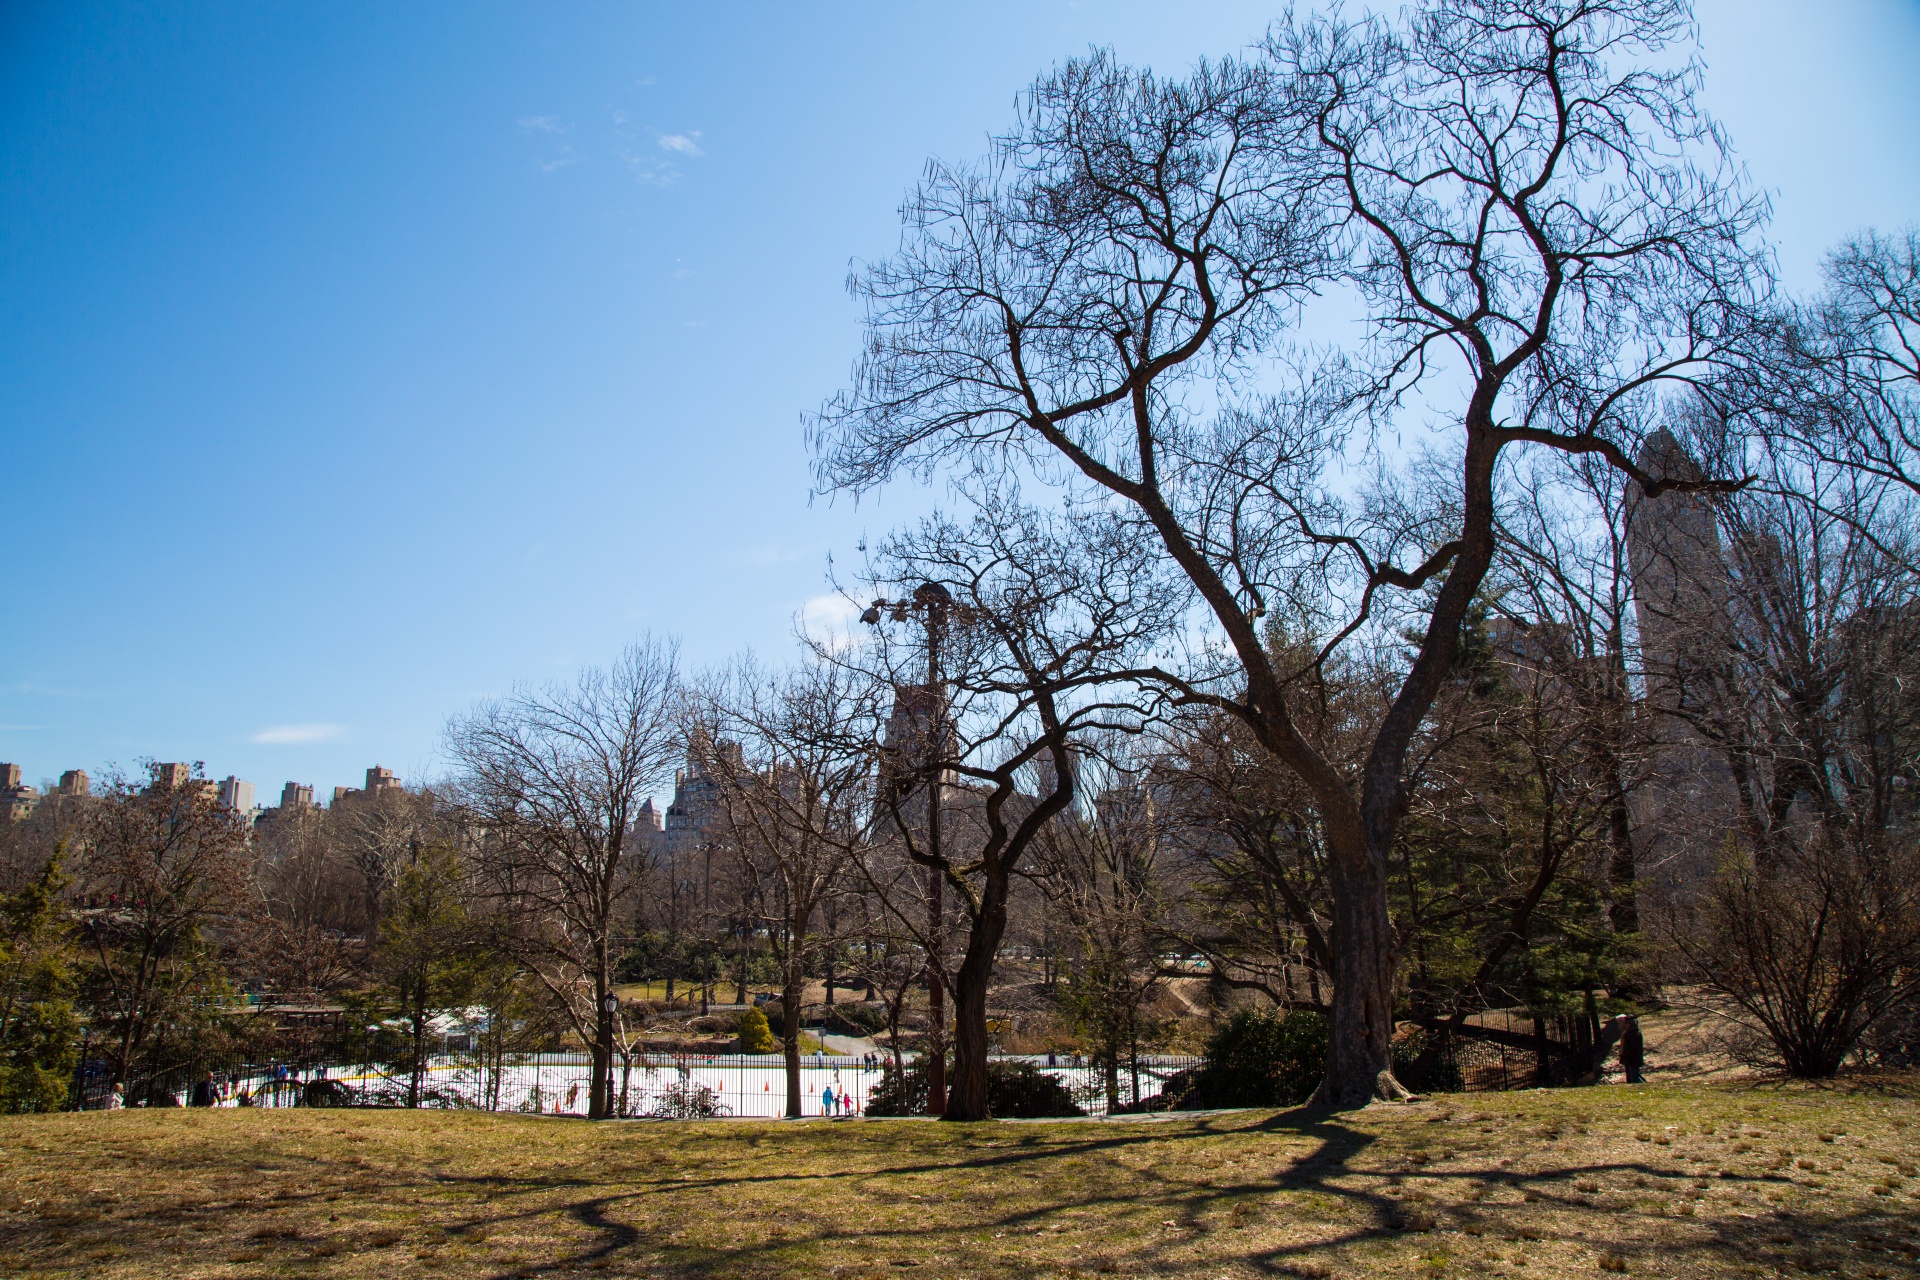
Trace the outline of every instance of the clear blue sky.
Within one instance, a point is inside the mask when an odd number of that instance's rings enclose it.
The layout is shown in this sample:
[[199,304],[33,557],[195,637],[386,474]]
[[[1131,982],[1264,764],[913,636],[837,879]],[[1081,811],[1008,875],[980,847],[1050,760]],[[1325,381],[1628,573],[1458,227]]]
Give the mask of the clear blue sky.
[[[921,507],[926,496],[904,490],[858,510],[810,502],[799,416],[842,383],[859,338],[845,269],[894,245],[897,201],[928,155],[973,156],[1036,71],[1097,41],[1166,71],[1252,41],[1278,7],[1270,3],[662,4],[12,3],[0,7],[0,536],[9,567],[0,619],[0,759],[21,763],[29,780],[156,756],[254,780],[269,803],[283,780],[350,785],[375,761],[415,778],[430,770],[444,719],[479,697],[605,659],[641,627],[679,635],[694,666],[750,646],[772,658],[787,653],[794,614],[822,590],[827,558]],[[1777,191],[1776,235],[1789,281],[1810,284],[1823,249],[1847,231],[1920,219],[1920,1],[1717,0],[1702,9],[1713,104],[1760,184]]]

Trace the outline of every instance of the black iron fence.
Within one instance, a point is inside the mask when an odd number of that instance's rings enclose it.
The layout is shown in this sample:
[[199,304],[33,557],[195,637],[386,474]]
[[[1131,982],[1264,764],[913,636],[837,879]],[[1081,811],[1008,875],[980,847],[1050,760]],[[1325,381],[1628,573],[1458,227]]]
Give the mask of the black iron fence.
[[[419,1072],[382,1063],[296,1062],[232,1065],[216,1070],[183,1066],[149,1073],[114,1093],[104,1062],[88,1061],[76,1078],[75,1103],[81,1109],[133,1106],[287,1107],[292,1106],[408,1106],[585,1116],[591,1089],[592,1057],[577,1051],[493,1057],[447,1054],[430,1057]],[[614,1113],[635,1118],[779,1118],[787,1113],[786,1065],[780,1055],[637,1054],[614,1062],[612,1086]],[[893,1068],[890,1055],[807,1055],[801,1061],[802,1115],[864,1116],[870,1097]],[[1025,1063],[1059,1080],[1086,1115],[1106,1115],[1110,1109],[1109,1072],[1104,1065],[1073,1055],[1032,1055],[997,1059]],[[1120,1108],[1133,1109],[1159,1095],[1169,1078],[1198,1065],[1197,1057],[1143,1056],[1120,1064],[1115,1083]]]
[[[181,1065],[135,1072],[115,1093],[106,1062],[89,1057],[76,1074],[71,1099],[79,1110],[124,1106],[409,1106],[585,1116],[593,1066],[583,1051],[493,1056],[448,1052],[430,1057],[417,1074],[393,1063],[307,1058],[214,1067]],[[781,1056],[636,1053],[613,1064],[613,1111],[624,1117],[782,1117],[787,1111],[785,1068]],[[1404,1084],[1421,1093],[1499,1091],[1542,1083],[1538,1052],[1480,1038],[1416,1036],[1395,1045],[1395,1069]],[[1117,1072],[1085,1056],[1065,1055],[996,1056],[998,1061],[1026,1063],[1058,1080],[1084,1113],[1095,1116],[1153,1108],[1173,1077],[1201,1066],[1200,1058],[1157,1055],[1119,1062]],[[871,1097],[892,1070],[890,1054],[836,1055],[804,1055],[800,1075],[802,1114],[865,1115]]]

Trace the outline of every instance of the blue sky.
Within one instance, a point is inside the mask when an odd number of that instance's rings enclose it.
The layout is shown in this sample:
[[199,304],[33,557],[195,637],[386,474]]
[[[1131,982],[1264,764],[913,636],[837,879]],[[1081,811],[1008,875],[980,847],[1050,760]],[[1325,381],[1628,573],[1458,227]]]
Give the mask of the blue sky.
[[[183,758],[255,781],[269,801],[284,780],[351,785],[375,761],[415,779],[431,771],[444,719],[480,697],[606,658],[643,627],[680,636],[695,667],[745,649],[785,655],[795,614],[823,591],[827,559],[925,506],[928,495],[903,489],[859,508],[810,501],[800,418],[843,382],[859,337],[845,269],[894,245],[898,201],[929,155],[973,156],[1035,72],[1098,41],[1165,71],[1246,45],[1278,8],[1270,3],[666,4],[13,4],[0,9],[0,538],[12,568],[0,617],[0,753],[36,783],[65,769]],[[1716,1],[1701,8],[1712,105],[1777,209],[1775,233],[1788,282],[1811,285],[1823,250],[1850,230],[1920,219],[1920,10],[1917,0]]]

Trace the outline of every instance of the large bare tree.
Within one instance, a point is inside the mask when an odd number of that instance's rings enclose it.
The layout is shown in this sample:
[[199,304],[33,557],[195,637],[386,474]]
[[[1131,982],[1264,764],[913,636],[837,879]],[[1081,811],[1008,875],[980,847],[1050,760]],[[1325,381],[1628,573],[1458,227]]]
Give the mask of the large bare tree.
[[755,925],[765,928],[781,972],[787,1116],[802,1116],[800,1032],[808,962],[819,958],[815,931],[825,902],[843,891],[872,822],[879,731],[876,687],[847,667],[814,660],[776,676],[743,661],[696,700],[693,758],[714,786],[724,837],[756,892],[748,898]]
[[[1073,741],[1092,732],[1138,732],[1158,709],[1158,694],[1140,680],[1177,619],[1178,603],[1125,523],[1101,512],[1082,517],[1041,512],[1004,493],[986,497],[966,522],[937,516],[889,540],[875,558],[875,587],[915,585],[919,600],[936,602],[928,632],[942,645],[936,686],[919,683],[922,650],[910,631],[880,630],[879,643],[840,654],[898,691],[866,880],[884,899],[897,925],[925,949],[932,980],[954,994],[954,1073],[941,1114],[960,1121],[987,1118],[987,998],[1008,922],[1013,889],[1034,843],[1075,800]],[[900,897],[901,879],[871,862],[901,857],[929,872],[952,908],[929,913],[916,896]],[[938,1052],[943,1028],[934,1025],[933,1051]]]
[[680,740],[681,695],[676,646],[649,638],[628,647],[609,667],[584,669],[572,684],[520,689],[452,721],[446,747],[460,770],[459,786],[477,827],[481,855],[514,950],[533,970],[592,1052],[591,1118],[608,1116],[610,1071],[615,1048],[614,972],[618,925],[633,915],[621,907],[643,870],[647,847],[635,827],[642,804],[667,773]]
[[[1899,476],[1876,473],[1852,457],[1816,458],[1800,448],[1749,452],[1760,486],[1714,504],[1710,554],[1690,561],[1689,571],[1714,578],[1714,591],[1689,594],[1716,607],[1695,627],[1702,663],[1720,673],[1714,696],[1679,710],[1721,759],[1735,795],[1734,839],[1722,841],[1714,874],[1691,911],[1671,911],[1663,936],[1688,982],[1713,995],[1770,1060],[1795,1075],[1830,1076],[1864,1037],[1920,1008],[1920,929],[1915,922],[1920,856],[1912,830],[1913,796],[1920,771],[1920,583],[1914,572],[1920,523]],[[1708,457],[1730,446],[1717,424],[1703,422],[1691,442]],[[1770,445],[1791,438],[1769,432]]]
[[1784,307],[1779,326],[1763,334],[1764,392],[1780,412],[1771,420],[1777,438],[1788,441],[1820,463],[1840,464],[1920,496],[1920,226],[1895,233],[1867,231],[1848,239],[1830,255],[1825,265],[1825,287],[1814,299]]
[[[1717,368],[1768,282],[1752,241],[1765,205],[1744,191],[1719,129],[1698,107],[1699,65],[1684,55],[1694,27],[1685,0],[1426,0],[1397,18],[1289,17],[1273,27],[1257,60],[1208,65],[1169,81],[1094,55],[1040,79],[985,165],[934,165],[907,201],[901,252],[855,273],[853,290],[868,303],[868,340],[852,386],[814,424],[822,486],[860,491],[901,472],[952,465],[960,477],[1011,470],[1058,482],[1073,499],[1123,511],[1184,575],[1226,659],[1171,687],[1236,719],[1311,790],[1325,826],[1333,902],[1333,1034],[1322,1099],[1345,1105],[1403,1095],[1389,1058],[1399,949],[1388,906],[1389,860],[1407,800],[1407,752],[1453,665],[1462,623],[1496,555],[1498,459],[1513,445],[1597,455],[1651,494],[1692,481],[1645,473],[1633,459],[1642,421],[1662,386],[1718,394]],[[1294,715],[1292,687],[1343,643],[1376,640],[1386,616],[1420,637],[1353,768]],[[1370,445],[1384,463],[1398,457],[1397,433],[1436,423],[1457,505],[1447,527],[1381,525],[1336,490],[1335,462]],[[1313,361],[1280,340],[1308,295],[1334,289],[1362,309],[1365,337]],[[1264,642],[1261,616],[1282,605],[1316,624],[1306,664],[1284,666]]]
[[94,962],[90,998],[116,1081],[132,1083],[145,1067],[154,1071],[173,1064],[164,1059],[169,1040],[175,1052],[188,1052],[221,987],[208,929],[232,925],[248,904],[248,829],[244,817],[218,801],[218,788],[195,767],[192,772],[155,765],[145,785],[120,777],[109,778],[97,803],[88,806],[81,842],[81,884],[92,906],[81,913],[82,936]]
[[325,811],[326,834],[335,850],[347,859],[359,879],[368,943],[377,946],[390,895],[404,867],[414,860],[422,843],[430,839],[442,818],[434,796],[429,790],[393,787],[386,790],[348,793]]

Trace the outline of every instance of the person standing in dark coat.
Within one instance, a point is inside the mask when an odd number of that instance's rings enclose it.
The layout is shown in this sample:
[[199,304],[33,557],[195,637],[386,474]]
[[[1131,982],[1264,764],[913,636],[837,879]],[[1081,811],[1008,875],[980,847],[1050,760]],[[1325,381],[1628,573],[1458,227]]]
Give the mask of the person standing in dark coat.
[[1620,1041],[1620,1061],[1626,1076],[1626,1083],[1633,1084],[1644,1083],[1644,1041],[1636,1017],[1627,1014],[1624,1018],[1625,1025]]
[[202,1078],[193,1085],[188,1102],[189,1107],[214,1107],[216,1100],[216,1091],[212,1071],[203,1072]]

